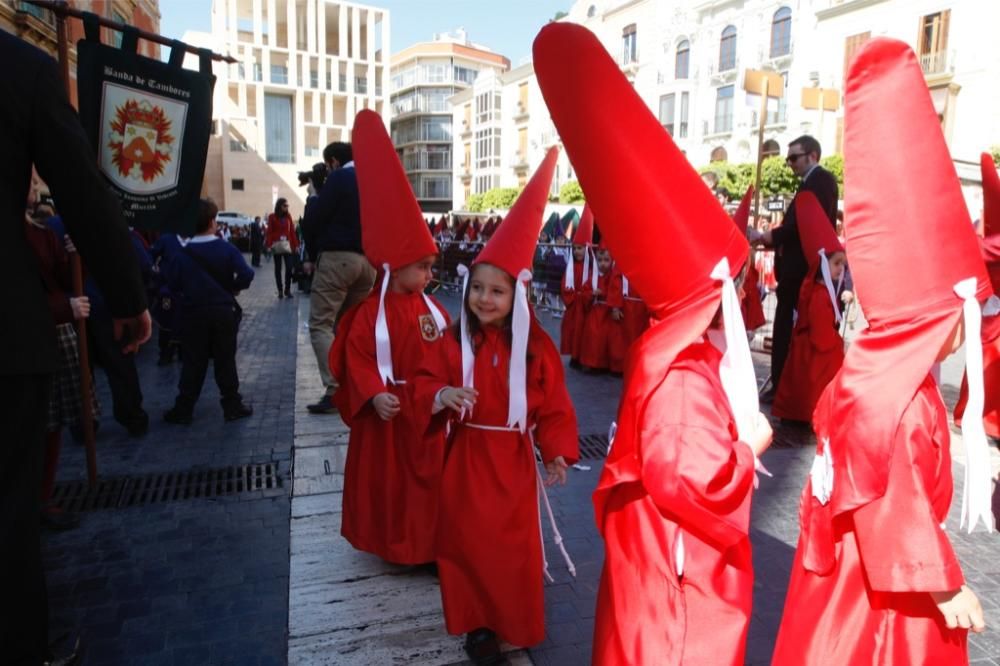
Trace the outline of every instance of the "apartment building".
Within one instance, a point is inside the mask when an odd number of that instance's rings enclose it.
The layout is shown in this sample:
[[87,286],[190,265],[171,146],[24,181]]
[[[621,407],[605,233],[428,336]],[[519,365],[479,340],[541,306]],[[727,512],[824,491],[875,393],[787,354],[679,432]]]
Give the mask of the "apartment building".
[[203,190],[223,208],[260,216],[271,210],[277,197],[288,198],[293,216],[301,215],[307,190],[299,185],[297,173],[322,160],[322,150],[330,141],[349,140],[355,114],[362,109],[373,109],[388,121],[388,99],[390,18],[388,10],[360,4],[327,0],[214,0],[212,7],[212,31],[210,35],[189,34],[184,38],[237,58],[238,64],[216,65],[217,80],[214,99],[215,134],[210,145]]
[[[57,58],[55,19],[50,11],[20,0],[0,0],[0,28],[21,38]],[[158,0],[67,0],[70,7],[93,12],[105,18],[124,23],[152,33],[159,33],[160,15]],[[84,36],[82,22],[71,18],[67,22],[70,68],[70,96],[72,103],[76,106],[76,42]],[[157,60],[160,56],[160,45],[141,39],[138,47],[139,53]],[[121,45],[121,33],[107,28],[101,28],[102,40],[104,44]]]
[[[471,87],[451,97],[453,125],[457,129],[452,148],[457,159],[453,180],[454,210],[463,210],[471,194],[482,194],[493,188],[523,186],[543,159],[549,148],[560,143],[559,138],[545,105],[532,64],[528,63],[505,73],[483,72]],[[567,156],[561,152],[551,186],[550,198],[557,199],[561,186],[575,177]]]
[[415,44],[393,55],[391,59],[391,74],[392,138],[421,207],[426,212],[444,212],[452,209],[453,202],[453,115],[449,100],[455,93],[469,88],[480,74],[498,74],[508,70],[511,64],[507,58],[469,40],[465,30],[434,35],[433,41]]

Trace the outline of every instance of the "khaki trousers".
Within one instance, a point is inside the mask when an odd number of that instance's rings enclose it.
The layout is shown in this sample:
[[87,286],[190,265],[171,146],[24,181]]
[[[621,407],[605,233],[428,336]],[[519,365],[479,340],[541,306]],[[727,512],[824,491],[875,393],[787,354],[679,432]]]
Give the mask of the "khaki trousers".
[[310,314],[309,321],[310,337],[324,387],[327,394],[332,394],[337,387],[337,383],[329,368],[328,355],[335,336],[334,332],[341,315],[348,309],[362,300],[371,292],[376,276],[376,271],[364,256],[354,252],[326,251],[321,253],[314,268],[310,297]]

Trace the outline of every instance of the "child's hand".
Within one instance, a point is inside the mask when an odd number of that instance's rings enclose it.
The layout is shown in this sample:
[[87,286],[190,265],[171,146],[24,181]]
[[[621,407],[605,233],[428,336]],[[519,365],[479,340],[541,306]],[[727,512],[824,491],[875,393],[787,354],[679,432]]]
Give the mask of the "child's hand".
[[623,317],[623,311],[619,308],[616,307],[611,309],[611,318],[615,321],[621,321]]
[[458,412],[471,408],[475,405],[478,393],[474,388],[464,387],[448,387],[440,392],[440,401],[446,407]]
[[400,413],[400,401],[396,396],[388,392],[383,392],[376,395],[372,400],[374,408],[379,417],[385,421],[389,421]]
[[72,297],[69,299],[74,319],[78,320],[88,318],[90,313],[90,306],[89,299],[86,295],[79,297]]
[[963,584],[959,589],[945,592],[930,592],[931,596],[944,618],[949,629],[963,628],[970,629],[977,634],[985,630],[984,614],[979,601],[974,592]]
[[772,442],[773,436],[773,431],[768,420],[762,413],[758,413],[756,427],[748,442],[757,458],[761,457],[768,448]]
[[594,289],[593,292],[594,296],[603,296],[604,294],[603,290],[599,289]]
[[547,477],[545,481],[545,486],[549,487],[558,483],[565,486],[567,478],[567,465],[563,456],[558,456],[554,459],[545,465],[547,473]]

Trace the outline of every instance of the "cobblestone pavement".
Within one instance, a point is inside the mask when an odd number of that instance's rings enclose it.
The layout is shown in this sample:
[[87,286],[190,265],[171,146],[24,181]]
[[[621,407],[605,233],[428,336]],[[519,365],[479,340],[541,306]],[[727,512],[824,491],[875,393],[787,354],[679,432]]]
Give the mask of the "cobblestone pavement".
[[[82,513],[82,525],[74,531],[47,535],[44,544],[54,638],[68,630],[82,630],[86,649],[85,664],[265,665],[286,663],[289,500],[286,480],[284,488],[238,496],[178,501]],[[137,361],[151,428],[147,437],[132,440],[110,417],[111,401],[102,372],[98,370],[98,387],[105,414],[98,438],[98,463],[102,479],[222,467],[247,463],[278,462],[279,472],[288,477],[292,439],[296,310],[294,301],[276,300],[270,264],[264,263],[250,289],[239,297],[245,311],[237,353],[242,393],[256,411],[250,419],[224,424],[212,375],[208,375],[192,427],[172,426],[162,422],[162,413],[173,405],[180,366],[157,367],[156,337],[140,351]],[[60,481],[85,478],[84,449],[65,435],[59,473]]]

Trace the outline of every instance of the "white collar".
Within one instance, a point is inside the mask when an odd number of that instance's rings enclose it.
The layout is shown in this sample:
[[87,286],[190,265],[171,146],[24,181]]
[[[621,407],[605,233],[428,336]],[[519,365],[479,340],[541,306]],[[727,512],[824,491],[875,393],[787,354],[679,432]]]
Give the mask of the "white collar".
[[206,243],[214,241],[223,240],[218,237],[214,235],[200,235],[189,238],[185,243]]
[[354,161],[352,160],[347,163],[341,166],[343,167],[340,168],[347,169],[349,168],[352,169],[354,168]]

